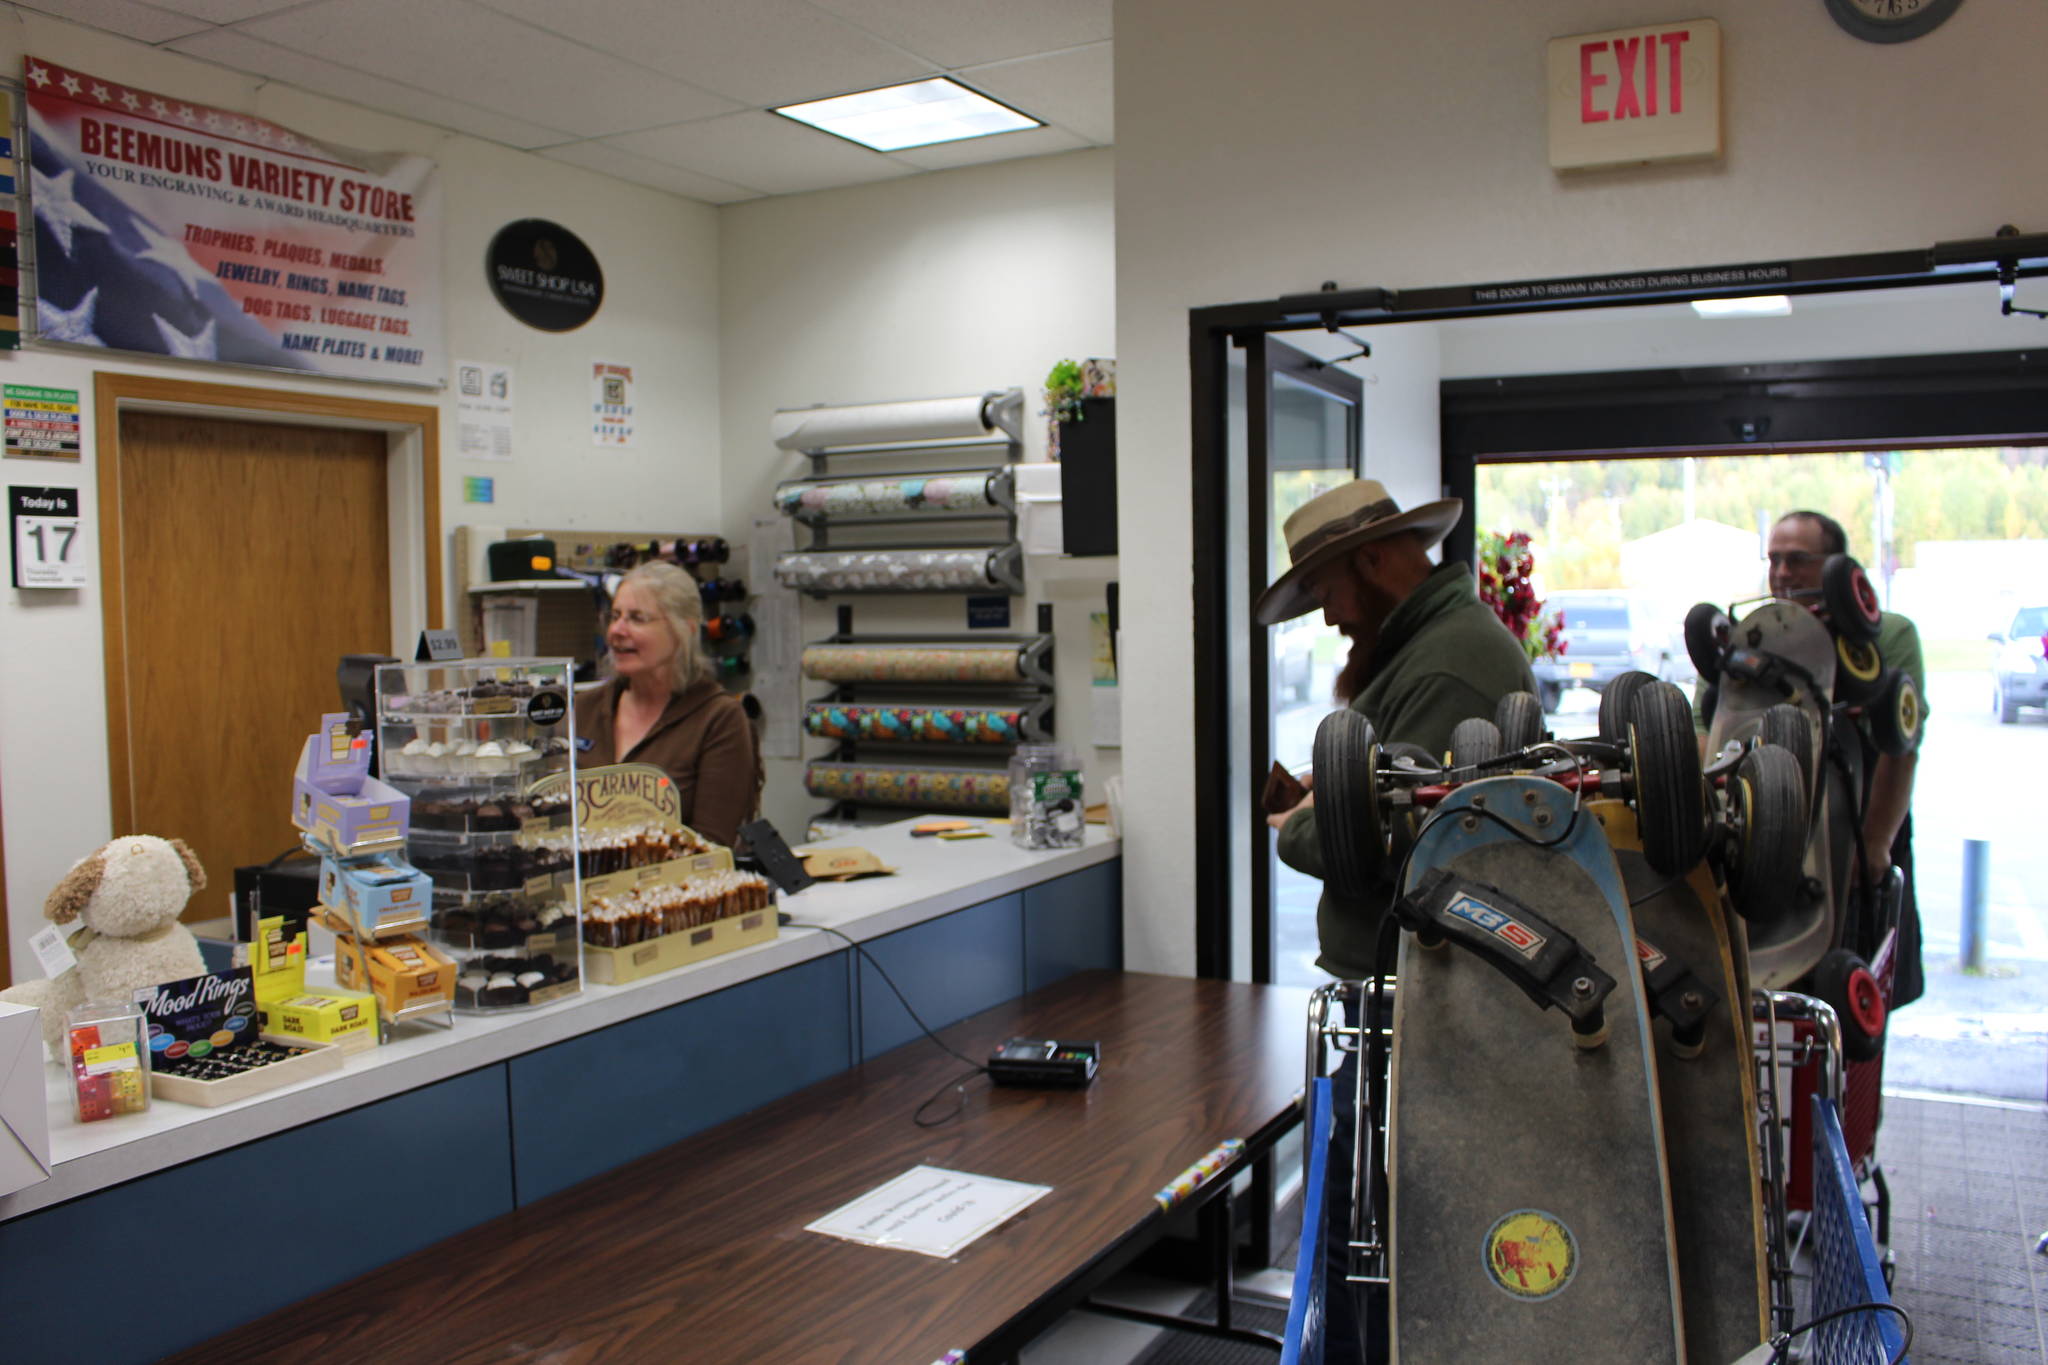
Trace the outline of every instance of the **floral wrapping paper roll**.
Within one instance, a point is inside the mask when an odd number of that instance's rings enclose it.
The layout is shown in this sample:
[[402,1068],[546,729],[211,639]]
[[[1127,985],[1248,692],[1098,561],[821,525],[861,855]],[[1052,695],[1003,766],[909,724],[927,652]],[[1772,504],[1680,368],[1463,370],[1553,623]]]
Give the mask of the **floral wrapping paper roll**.
[[996,553],[989,548],[933,550],[910,549],[786,552],[778,556],[775,567],[776,579],[785,587],[802,590],[894,589],[899,590],[972,588],[998,586],[991,569]]
[[819,761],[807,765],[806,789],[817,797],[892,806],[964,808],[1008,813],[1008,772],[998,770],[876,765]]
[[1021,708],[910,706],[863,704],[813,703],[806,708],[805,722],[807,733],[825,738],[903,742],[972,743],[1009,744],[1020,743],[1024,714]]
[[1013,683],[1023,676],[1022,651],[1015,645],[985,646],[928,646],[815,645],[804,648],[801,668],[807,678],[834,683],[877,682],[932,683]]
[[784,515],[829,516],[894,515],[923,512],[939,514],[976,511],[997,505],[993,493],[994,476],[980,472],[961,475],[909,476],[889,479],[839,482],[794,483],[776,490],[775,505]]

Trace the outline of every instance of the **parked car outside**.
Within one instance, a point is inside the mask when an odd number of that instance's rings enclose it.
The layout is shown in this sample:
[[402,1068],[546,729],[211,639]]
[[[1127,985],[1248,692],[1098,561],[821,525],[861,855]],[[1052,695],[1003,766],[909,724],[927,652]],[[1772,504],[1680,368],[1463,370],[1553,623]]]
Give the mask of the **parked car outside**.
[[2026,606],[2016,609],[2004,631],[1990,633],[1989,639],[1997,646],[1992,663],[1992,710],[2002,724],[2016,723],[2021,707],[2048,707],[2048,638],[2048,606]]
[[1545,711],[1555,711],[1568,687],[1579,686],[1598,692],[1622,672],[1638,670],[1679,682],[1690,670],[1681,647],[1674,656],[1669,630],[1651,628],[1632,597],[1620,591],[1554,590],[1543,599],[1545,612],[1562,611],[1563,625],[1560,638],[1565,647],[1561,657],[1538,660],[1532,665]]

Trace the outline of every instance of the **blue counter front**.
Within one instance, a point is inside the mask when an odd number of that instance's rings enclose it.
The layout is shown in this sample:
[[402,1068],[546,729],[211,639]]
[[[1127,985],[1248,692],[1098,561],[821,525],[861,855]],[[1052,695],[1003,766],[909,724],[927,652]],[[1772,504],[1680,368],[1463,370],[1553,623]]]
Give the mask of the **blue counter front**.
[[862,839],[897,875],[808,889],[782,903],[794,922],[775,941],[620,988],[591,985],[572,1000],[507,1017],[459,1016],[452,1031],[414,1029],[329,1076],[213,1111],[158,1101],[146,1115],[80,1126],[69,1118],[63,1073],[50,1066],[53,1176],[0,1199],[0,1337],[8,1363],[152,1361],[705,1129],[916,1038],[920,1031],[887,983],[837,936],[798,926],[823,924],[861,943],[934,1029],[1084,969],[1122,966],[1118,846],[1095,831],[1084,849],[1026,853],[1000,837],[953,844],[909,837],[908,822],[863,832]]

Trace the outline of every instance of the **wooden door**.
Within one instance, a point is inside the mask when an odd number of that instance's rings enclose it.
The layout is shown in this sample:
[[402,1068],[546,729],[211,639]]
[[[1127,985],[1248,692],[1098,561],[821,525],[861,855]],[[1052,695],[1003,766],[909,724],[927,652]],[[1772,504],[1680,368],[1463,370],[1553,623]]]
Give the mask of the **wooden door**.
[[110,731],[112,779],[128,782],[127,820],[117,796],[115,834],[142,832],[185,838],[210,876],[210,889],[187,909],[187,919],[222,915],[235,867],[268,861],[297,843],[288,805],[296,755],[323,713],[341,709],[334,670],[341,654],[388,652],[392,637],[385,436],[380,432],[124,410],[121,415],[117,506],[102,509],[102,521],[118,529],[120,672],[126,676],[126,722]]

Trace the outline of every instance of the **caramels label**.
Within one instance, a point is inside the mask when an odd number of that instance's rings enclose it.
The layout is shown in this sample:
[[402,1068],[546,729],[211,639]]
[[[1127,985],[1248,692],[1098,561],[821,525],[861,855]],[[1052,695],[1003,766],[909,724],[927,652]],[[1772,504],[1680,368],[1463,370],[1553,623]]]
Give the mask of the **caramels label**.
[[[583,770],[575,774],[579,823],[584,831],[654,824],[669,828],[680,826],[680,798],[672,781],[660,768],[649,764],[630,763],[600,766]],[[569,779],[567,774],[556,774],[535,784],[530,795],[536,803],[564,790]]]

